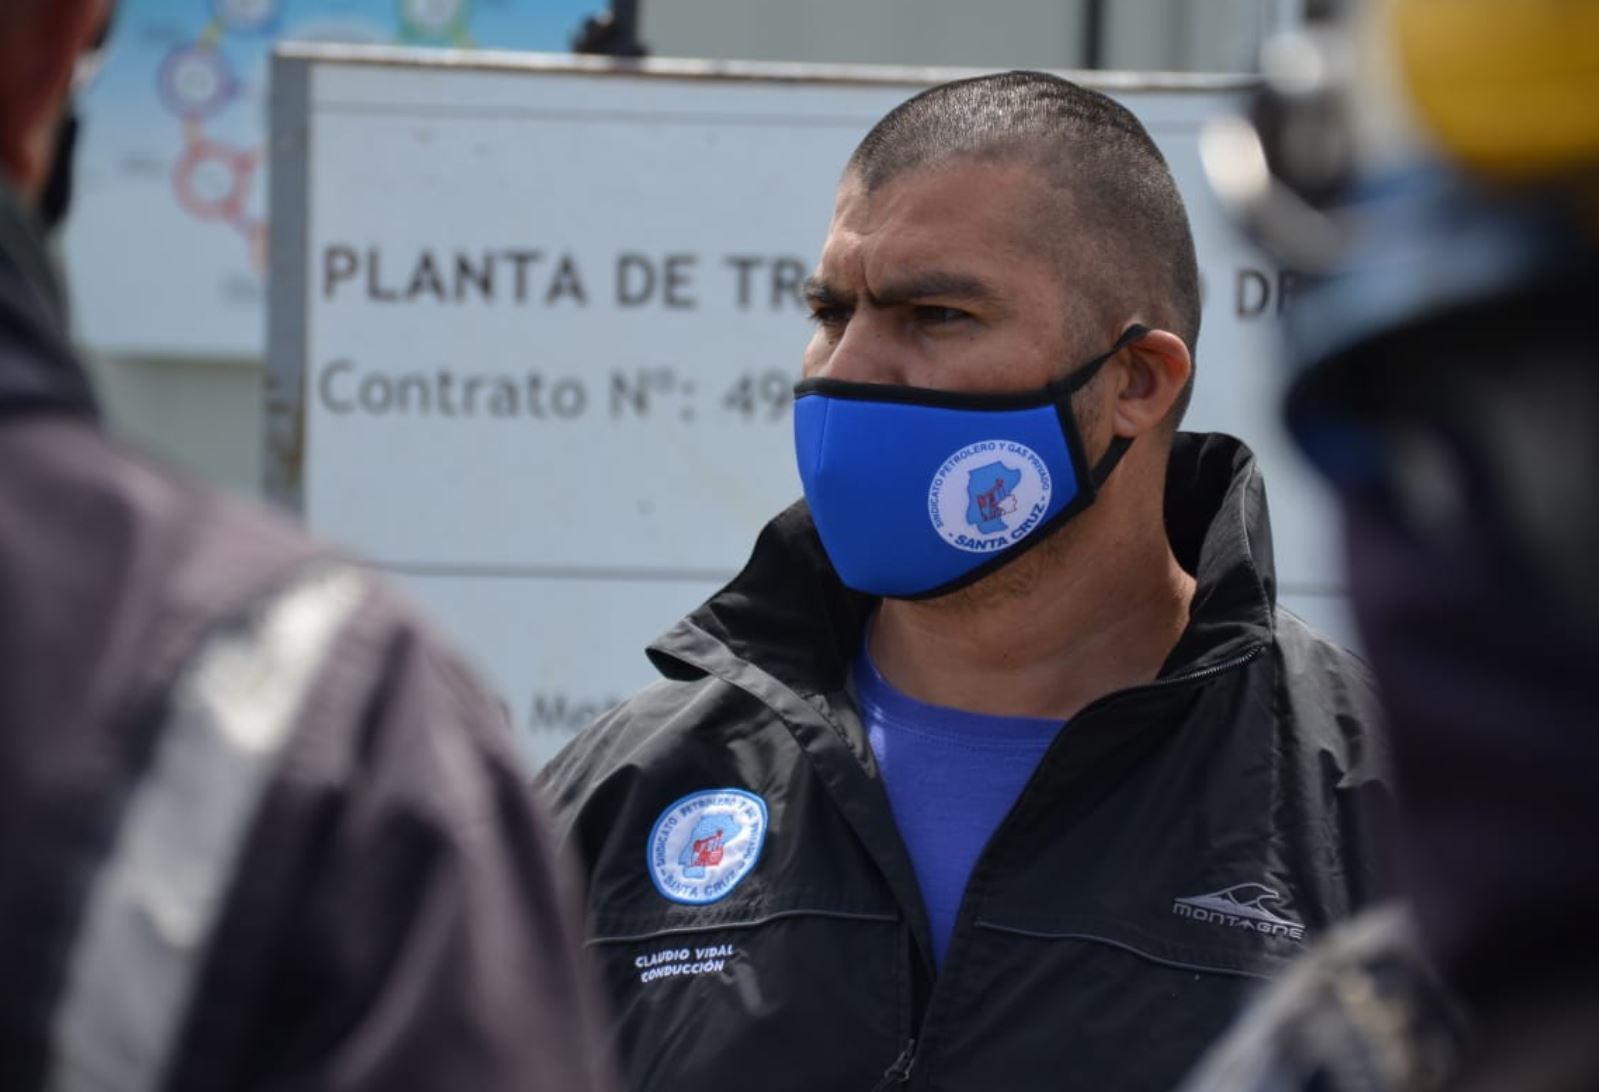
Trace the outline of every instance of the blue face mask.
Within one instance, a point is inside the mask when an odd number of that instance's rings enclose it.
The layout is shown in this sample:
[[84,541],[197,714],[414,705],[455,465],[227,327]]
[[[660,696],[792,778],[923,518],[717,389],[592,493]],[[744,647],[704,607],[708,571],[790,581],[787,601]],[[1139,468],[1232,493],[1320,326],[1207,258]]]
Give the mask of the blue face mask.
[[794,410],[796,450],[805,495],[825,550],[846,587],[874,595],[908,600],[946,594],[977,580],[1020,555],[1089,504],[1131,442],[1118,437],[1091,470],[1069,400],[1117,352],[1149,331],[1135,324],[1106,353],[1040,390],[1015,394],[965,393],[820,378],[798,383]]

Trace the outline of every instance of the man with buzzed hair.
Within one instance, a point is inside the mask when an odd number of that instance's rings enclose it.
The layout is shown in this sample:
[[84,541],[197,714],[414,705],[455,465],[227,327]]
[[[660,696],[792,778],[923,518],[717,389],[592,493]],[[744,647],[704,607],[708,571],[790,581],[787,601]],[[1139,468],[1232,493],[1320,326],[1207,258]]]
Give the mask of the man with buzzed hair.
[[815,324],[795,405],[796,449],[806,498],[766,527],[744,572],[648,650],[664,678],[590,727],[541,774],[565,838],[589,870],[591,941],[609,986],[628,1083],[634,1089],[1168,1089],[1255,984],[1294,956],[1306,939],[1372,897],[1378,871],[1373,841],[1387,802],[1369,678],[1359,663],[1276,605],[1263,489],[1250,452],[1231,437],[1178,434],[1199,322],[1196,258],[1180,199],[1161,156],[1133,115],[1104,96],[1044,73],[1011,73],[936,86],[893,111],[868,134],[846,168],[820,262],[807,287]]

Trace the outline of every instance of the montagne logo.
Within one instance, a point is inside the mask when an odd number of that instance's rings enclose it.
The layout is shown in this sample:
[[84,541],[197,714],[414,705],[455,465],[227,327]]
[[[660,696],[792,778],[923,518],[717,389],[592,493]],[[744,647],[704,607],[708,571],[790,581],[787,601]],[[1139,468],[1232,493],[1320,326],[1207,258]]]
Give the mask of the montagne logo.
[[1198,921],[1244,929],[1269,935],[1286,937],[1298,941],[1304,940],[1304,925],[1273,912],[1267,905],[1283,902],[1283,895],[1263,883],[1249,882],[1239,884],[1208,894],[1174,899],[1172,912],[1178,916]]

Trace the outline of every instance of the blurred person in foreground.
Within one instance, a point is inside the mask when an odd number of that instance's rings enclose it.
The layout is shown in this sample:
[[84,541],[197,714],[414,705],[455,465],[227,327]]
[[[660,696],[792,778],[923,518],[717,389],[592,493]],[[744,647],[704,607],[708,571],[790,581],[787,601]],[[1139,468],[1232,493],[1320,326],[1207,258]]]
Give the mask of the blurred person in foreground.
[[[1196,1092],[1592,1092],[1599,1084],[1599,859],[1599,534],[1599,4],[1520,0],[1384,0],[1353,24],[1330,23],[1279,48],[1280,72],[1256,113],[1255,146],[1274,171],[1237,172],[1252,157],[1249,130],[1218,128],[1213,174],[1265,243],[1321,275],[1302,293],[1290,323],[1290,352],[1300,371],[1288,403],[1289,422],[1306,453],[1336,487],[1344,507],[1351,594],[1391,718],[1400,787],[1403,902],[1364,916],[1330,939],[1272,989],[1186,1087]],[[1423,134],[1380,129],[1410,111]],[[1367,109],[1375,87],[1394,90]]]
[[1373,690],[1361,664],[1276,605],[1263,484],[1250,451],[1232,437],[1179,433],[1200,319],[1196,259],[1185,211],[1166,164],[1140,122],[1112,99],[1049,74],[1017,72],[939,85],[895,108],[865,137],[845,170],[819,265],[807,289],[815,321],[795,408],[797,452],[806,499],[767,525],[743,574],[649,649],[664,678],[586,730],[542,772],[564,834],[589,870],[592,940],[610,988],[629,1085],[634,1088],[1168,1090],[1237,1009],[1251,982],[1276,972],[1314,935],[1372,898],[1380,883],[1376,835],[1387,801]]
[[0,0],[0,983],[0,1082],[7,1090],[600,1090],[609,1087],[580,941],[576,901],[528,798],[499,710],[424,626],[363,572],[264,513],[177,478],[103,435],[84,370],[68,341],[65,305],[48,240],[69,196],[73,72],[107,23],[105,0]]

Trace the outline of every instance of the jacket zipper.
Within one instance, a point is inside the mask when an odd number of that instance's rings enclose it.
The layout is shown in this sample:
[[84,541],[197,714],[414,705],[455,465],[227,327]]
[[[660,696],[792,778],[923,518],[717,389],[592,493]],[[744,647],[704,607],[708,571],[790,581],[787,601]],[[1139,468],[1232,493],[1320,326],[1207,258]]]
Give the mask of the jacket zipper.
[[913,1038],[908,1040],[903,1050],[873,1089],[873,1092],[886,1092],[895,1086],[908,1083],[915,1058],[917,1041]]
[[[1227,661],[1194,671],[1113,692],[1085,706],[1073,719],[1079,719],[1085,712],[1102,704],[1112,704],[1120,699],[1143,693],[1189,684],[1233,670],[1255,660],[1264,650],[1264,645],[1256,645]],[[912,1003],[916,1013],[914,1020],[914,1033],[900,1054],[874,1087],[872,1092],[887,1092],[895,1087],[909,1084],[918,1042],[927,1014],[927,998],[919,998]],[[912,957],[914,962],[918,955],[912,941]],[[983,927],[981,923],[973,922],[973,927]]]
[[[1265,650],[1264,644],[1257,644],[1234,658],[1205,668],[1117,691],[1095,700],[1078,712],[1074,721],[1091,709],[1142,693],[1188,684],[1233,670],[1254,660]],[[883,1092],[909,1083],[920,1032],[927,1016],[928,998],[916,996],[917,990],[913,983],[913,1033],[899,1055],[873,1088],[871,1092]],[[765,704],[780,721],[787,722],[788,718],[783,711],[767,697],[750,691],[752,695]],[[721,674],[700,666],[691,660],[682,661],[710,675],[726,679]],[[913,963],[919,954],[913,951]],[[913,982],[917,971],[912,967]]]

